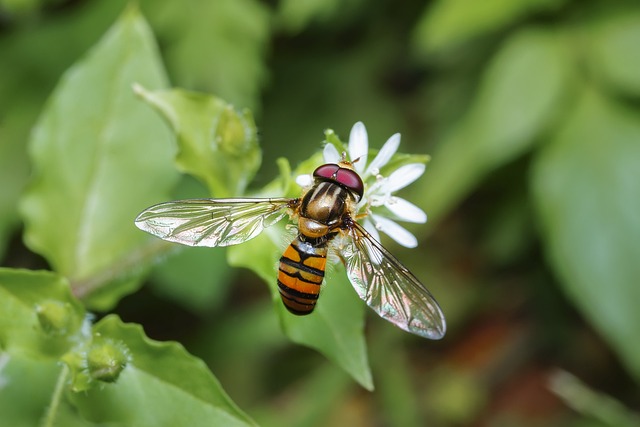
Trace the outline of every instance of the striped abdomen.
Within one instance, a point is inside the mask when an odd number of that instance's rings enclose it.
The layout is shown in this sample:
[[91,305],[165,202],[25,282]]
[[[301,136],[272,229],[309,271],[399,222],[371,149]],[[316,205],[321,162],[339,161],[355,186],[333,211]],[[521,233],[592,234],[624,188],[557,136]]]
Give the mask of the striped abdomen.
[[292,313],[298,315],[305,315],[312,312],[317,301],[324,276],[327,252],[327,244],[325,238],[316,246],[304,241],[299,236],[288,246],[280,260],[278,277],[277,281],[281,297],[286,308]]

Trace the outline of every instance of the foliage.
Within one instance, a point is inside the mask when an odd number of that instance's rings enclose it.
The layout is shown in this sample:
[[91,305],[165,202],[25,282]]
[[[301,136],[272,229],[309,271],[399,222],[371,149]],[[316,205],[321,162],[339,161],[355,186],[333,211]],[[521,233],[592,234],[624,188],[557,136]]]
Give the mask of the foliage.
[[[130,83],[138,81],[161,88],[166,81],[149,28],[131,12],[122,16],[120,25],[115,26],[87,56],[68,71],[52,95],[33,132],[29,149],[33,167],[33,176],[21,202],[21,213],[25,220],[25,241],[32,250],[44,256],[55,270],[71,280],[76,293],[90,292],[81,288],[93,286],[105,289],[113,285],[89,284],[96,276],[105,275],[119,287],[129,289],[138,285],[123,282],[139,282],[138,278],[123,278],[115,265],[141,247],[146,238],[131,227],[124,229],[118,225],[128,222],[144,206],[160,198],[167,198],[178,174],[170,172],[173,151],[167,130],[158,124],[158,119],[138,102],[130,91]],[[92,303],[102,309],[111,307],[119,296],[115,295]],[[154,156],[140,162],[147,152],[155,152]],[[125,118],[138,125],[123,126]]]
[[[151,33],[145,21],[135,9],[129,8],[96,46],[68,72],[54,92],[36,126],[30,145],[34,176],[22,200],[22,215],[25,220],[25,240],[32,249],[45,257],[54,270],[69,279],[71,283],[52,273],[4,269],[1,282],[4,298],[2,346],[12,360],[25,351],[40,358],[57,356],[63,363],[50,406],[42,418],[44,425],[59,424],[58,406],[64,394],[80,419],[98,423],[119,423],[123,425],[150,425],[182,423],[193,425],[253,425],[253,421],[234,405],[201,360],[189,355],[178,343],[159,343],[146,338],[140,326],[123,324],[116,316],[108,316],[95,324],[82,327],[85,311],[70,290],[89,307],[103,309],[111,308],[124,292],[137,288],[142,270],[138,264],[150,263],[149,255],[161,250],[130,226],[122,228],[144,207],[155,201],[167,198],[178,177],[172,166],[173,151],[167,131],[153,114],[135,99],[131,86],[135,81],[161,88],[165,80]],[[207,114],[222,120],[231,120],[227,107]],[[32,414],[17,414],[12,424],[27,423]],[[155,407],[154,411],[138,410],[146,407]],[[236,129],[226,124],[223,130]]]
[[[118,1],[0,0],[0,57],[0,109],[0,281],[0,411],[4,423],[17,426],[232,425],[266,425],[339,425],[356,418],[361,425],[467,425],[481,422],[520,425],[633,425],[640,371],[638,291],[639,266],[640,97],[640,8],[637,3],[559,0],[489,1],[375,2],[219,0],[210,2],[141,0],[139,8]],[[321,160],[322,133],[336,145],[356,120],[365,121],[373,147],[381,147],[384,136],[402,132],[402,151],[431,155],[427,173],[405,196],[430,214],[427,228],[416,227],[421,249],[408,251],[389,246],[437,296],[451,325],[446,340],[434,343],[407,336],[367,314],[338,264],[332,268],[315,314],[302,318],[292,317],[282,308],[275,282],[276,263],[292,231],[280,223],[250,242],[228,249],[178,248],[142,233],[132,225],[136,215],[151,204],[183,197],[298,196],[297,175],[310,172]],[[593,391],[572,376],[555,371],[558,366],[615,396]],[[398,155],[393,162],[423,161],[426,157]],[[375,379],[377,390],[364,396],[355,383],[372,391]],[[269,293],[253,283],[267,282]]]

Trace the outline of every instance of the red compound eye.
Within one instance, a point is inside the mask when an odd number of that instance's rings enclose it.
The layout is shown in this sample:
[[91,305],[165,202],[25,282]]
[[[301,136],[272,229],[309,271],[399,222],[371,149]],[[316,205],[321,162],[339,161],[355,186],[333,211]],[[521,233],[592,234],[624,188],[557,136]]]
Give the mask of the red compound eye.
[[340,168],[337,172],[336,181],[351,190],[358,195],[358,201],[362,198],[364,190],[364,185],[362,180],[358,174],[353,170],[344,168]]
[[313,172],[313,176],[315,177],[327,179],[335,179],[335,174],[340,168],[340,166],[336,164],[325,164],[320,166]]
[[354,171],[350,169],[341,167],[336,164],[325,164],[318,167],[313,173],[313,177],[325,180],[332,181],[353,192],[358,196],[358,201],[362,198],[364,190],[364,185],[359,175]]

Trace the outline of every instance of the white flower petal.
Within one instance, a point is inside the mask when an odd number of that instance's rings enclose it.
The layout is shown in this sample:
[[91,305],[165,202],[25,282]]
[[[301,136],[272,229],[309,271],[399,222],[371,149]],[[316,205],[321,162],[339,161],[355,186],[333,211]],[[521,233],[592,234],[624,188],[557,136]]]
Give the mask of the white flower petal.
[[329,143],[328,143],[324,146],[323,153],[323,157],[325,162],[328,163],[333,163],[337,164],[341,159],[341,156],[337,149],[333,144]]
[[305,174],[301,175],[298,175],[295,180],[296,183],[301,187],[308,187],[312,185],[313,181],[313,176],[310,174]]
[[350,135],[348,147],[350,159],[353,163],[355,160],[354,167],[357,172],[361,174],[364,170],[366,166],[368,149],[368,137],[366,129],[362,122],[357,122],[352,128]]
[[390,219],[377,215],[371,214],[372,218],[375,223],[377,229],[385,233],[399,244],[408,248],[413,248],[417,246],[417,240],[415,236],[407,230]]
[[414,163],[400,167],[389,176],[383,187],[383,190],[390,193],[394,192],[409,185],[421,176],[425,170],[425,165],[420,163]]
[[366,231],[368,231],[375,240],[379,242],[380,240],[380,236],[378,231],[372,221],[367,217],[362,222],[362,224]]
[[384,205],[395,215],[401,220],[414,223],[425,223],[427,220],[427,216],[425,212],[417,206],[407,200],[393,196],[386,200]]
[[400,134],[396,133],[389,138],[385,143],[374,159],[368,167],[364,175],[365,177],[369,175],[376,175],[379,173],[379,169],[388,163],[391,158],[396,152],[398,148],[400,141]]

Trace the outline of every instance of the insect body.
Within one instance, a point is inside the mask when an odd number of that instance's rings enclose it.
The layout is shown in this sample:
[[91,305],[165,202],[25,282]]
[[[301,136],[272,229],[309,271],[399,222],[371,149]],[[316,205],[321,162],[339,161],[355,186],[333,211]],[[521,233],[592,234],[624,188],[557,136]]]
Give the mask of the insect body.
[[240,199],[191,199],[158,204],[142,212],[135,220],[139,228],[163,239],[187,245],[216,247],[238,244],[257,236],[263,229],[278,222],[287,214],[298,222],[298,235],[280,257],[277,284],[285,307],[294,314],[305,315],[312,312],[318,299],[323,281],[327,255],[333,241],[339,235],[346,237],[347,244],[337,253],[345,265],[348,277],[360,298],[382,317],[407,331],[427,338],[438,339],[444,336],[446,326],[442,311],[433,297],[423,284],[361,226],[356,220],[357,204],[363,196],[364,184],[349,162],[344,161],[337,164],[324,164],[313,172],[314,183],[300,198]]
[[323,281],[329,242],[344,225],[343,221],[355,208],[355,204],[362,197],[363,183],[355,171],[335,164],[328,164],[320,167],[314,173],[315,185],[302,197],[298,216],[299,234],[284,253],[280,260],[278,278],[278,287],[286,308],[294,314],[308,314],[313,311]]

